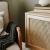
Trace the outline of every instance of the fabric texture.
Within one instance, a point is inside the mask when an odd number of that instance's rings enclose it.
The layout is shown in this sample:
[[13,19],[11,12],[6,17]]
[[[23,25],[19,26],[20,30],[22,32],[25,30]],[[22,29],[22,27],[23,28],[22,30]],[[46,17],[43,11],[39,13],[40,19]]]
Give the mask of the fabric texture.
[[10,22],[7,27],[6,32],[10,34],[7,36],[6,37],[6,38],[1,39],[0,37],[0,42],[1,48],[0,49],[2,50],[6,50],[7,47],[11,45],[15,42],[18,43],[18,37],[17,33],[16,28],[17,25],[12,22]]
[[[4,30],[6,30],[7,33],[9,33],[9,35],[4,38],[0,38],[0,50],[6,50],[7,47],[9,47],[10,45],[13,45],[12,47],[15,45],[13,44],[15,42],[19,43],[17,42],[18,41],[18,35],[17,35],[17,31],[15,30],[16,29],[16,24],[13,24],[13,23],[9,23],[8,4],[7,2],[4,2],[4,1],[0,2],[0,11],[5,11],[5,13],[4,13]],[[8,23],[9,23],[9,24]],[[16,47],[17,47],[17,46]],[[18,50],[18,49],[17,49]]]
[[5,11],[4,16],[4,28],[5,30],[9,22],[9,18],[8,7],[8,3],[4,1],[1,1],[0,4],[0,11]]
[[0,14],[0,38],[4,38],[6,34],[7,35],[10,34],[5,31],[4,30],[4,11],[1,11]]
[[0,35],[3,30],[4,28],[4,20],[3,19],[4,15],[4,11],[0,12]]
[[2,39],[6,38],[9,34],[8,32],[7,34],[7,32],[3,30],[1,34],[0,35],[1,40]]

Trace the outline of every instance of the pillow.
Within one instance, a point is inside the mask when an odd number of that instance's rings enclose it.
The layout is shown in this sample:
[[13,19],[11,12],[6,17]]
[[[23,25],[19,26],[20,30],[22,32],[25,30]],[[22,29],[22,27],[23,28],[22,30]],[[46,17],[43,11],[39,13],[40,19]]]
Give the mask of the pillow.
[[1,39],[2,37],[2,39],[7,37],[7,36],[10,34],[5,31],[3,31],[0,36]]
[[0,35],[3,30],[4,28],[4,23],[3,19],[4,15],[4,11],[0,12]]
[[8,35],[10,34],[8,33],[4,30],[4,18],[3,20],[4,16],[4,11],[0,12],[0,38],[3,38],[7,36]]

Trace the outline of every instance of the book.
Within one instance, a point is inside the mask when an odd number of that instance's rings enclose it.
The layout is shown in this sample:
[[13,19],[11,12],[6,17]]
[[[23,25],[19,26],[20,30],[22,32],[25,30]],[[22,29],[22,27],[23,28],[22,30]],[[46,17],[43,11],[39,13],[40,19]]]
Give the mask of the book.
[[45,7],[38,4],[36,4],[34,8],[35,9],[44,9],[48,10],[49,9],[50,11],[50,4],[46,6]]
[[34,9],[41,9],[50,10],[50,7],[34,7]]
[[41,6],[40,4],[36,4],[35,7],[50,7],[50,4],[49,4],[45,6]]
[[34,12],[39,12],[46,13],[50,13],[50,10],[48,9],[34,9]]

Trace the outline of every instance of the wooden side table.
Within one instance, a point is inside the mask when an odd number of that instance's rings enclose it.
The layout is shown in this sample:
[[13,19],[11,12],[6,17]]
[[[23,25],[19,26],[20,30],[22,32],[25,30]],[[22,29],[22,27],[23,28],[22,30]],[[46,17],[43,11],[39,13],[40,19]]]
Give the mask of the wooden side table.
[[[49,50],[50,50],[50,14],[46,13],[35,13],[32,11],[28,12],[26,12],[25,15],[25,38],[26,46],[30,48],[34,48],[36,46]],[[38,48],[39,49],[36,48],[34,49],[41,50]]]

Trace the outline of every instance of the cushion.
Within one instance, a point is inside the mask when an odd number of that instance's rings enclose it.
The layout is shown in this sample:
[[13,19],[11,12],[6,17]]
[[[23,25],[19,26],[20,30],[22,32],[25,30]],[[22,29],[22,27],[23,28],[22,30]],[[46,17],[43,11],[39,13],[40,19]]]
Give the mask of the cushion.
[[7,26],[9,22],[9,18],[8,7],[8,3],[4,1],[0,1],[0,11],[5,11],[4,16],[4,21],[5,25],[4,23],[4,28],[6,31]]
[[0,12],[0,35],[3,30],[4,28],[4,20],[3,22],[4,11]]
[[8,38],[6,37],[10,34],[5,31],[4,31],[0,34],[0,38],[3,38],[1,39],[6,38]]
[[5,49],[8,50],[20,50],[19,45],[18,47],[17,43],[14,43],[14,44],[10,46],[7,48]]
[[4,11],[1,11],[0,14],[0,38],[2,38],[8,35],[10,33],[5,32],[4,29]]

